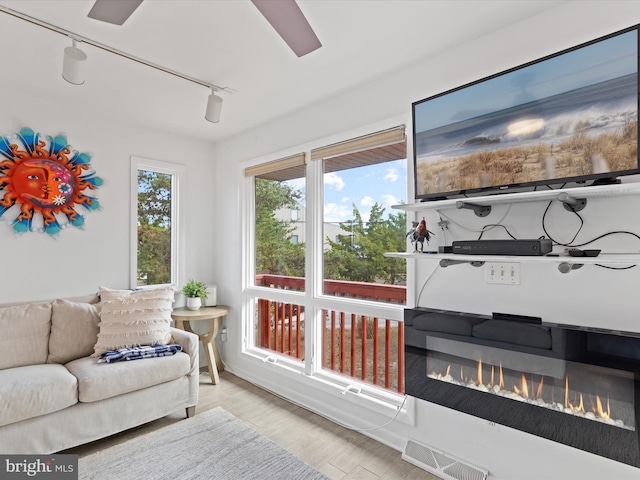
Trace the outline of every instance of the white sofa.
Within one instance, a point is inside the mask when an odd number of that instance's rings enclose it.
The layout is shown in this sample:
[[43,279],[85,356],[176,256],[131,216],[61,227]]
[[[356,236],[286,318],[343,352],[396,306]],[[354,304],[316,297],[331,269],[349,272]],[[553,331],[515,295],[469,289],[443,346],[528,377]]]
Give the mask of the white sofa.
[[0,306],[0,434],[0,454],[49,454],[102,438],[185,409],[187,418],[195,413],[199,389],[198,336],[170,327],[172,342],[181,345],[182,352],[169,356],[111,363],[99,363],[93,354],[99,332],[97,307],[98,296],[73,299]]

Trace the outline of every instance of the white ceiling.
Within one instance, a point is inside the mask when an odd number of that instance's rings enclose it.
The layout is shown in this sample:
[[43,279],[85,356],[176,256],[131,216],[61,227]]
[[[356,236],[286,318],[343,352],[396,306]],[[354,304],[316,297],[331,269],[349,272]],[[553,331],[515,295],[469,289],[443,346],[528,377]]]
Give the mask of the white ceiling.
[[0,56],[3,65],[0,82],[3,87],[28,88],[45,105],[53,98],[65,103],[74,114],[122,120],[209,141],[219,141],[248,130],[333,95],[391,72],[400,67],[558,6],[565,1],[394,0],[299,0],[300,7],[323,44],[320,49],[300,58],[296,57],[249,0],[145,0],[123,26],[115,26],[87,18],[93,0],[0,0],[0,5],[28,15],[148,61],[210,83],[235,89],[238,93],[221,93],[224,103],[220,124],[211,124],[203,119],[209,89],[87,45],[77,45],[88,54],[86,83],[80,87],[69,84],[61,78],[63,49],[72,43],[67,37],[0,12]]

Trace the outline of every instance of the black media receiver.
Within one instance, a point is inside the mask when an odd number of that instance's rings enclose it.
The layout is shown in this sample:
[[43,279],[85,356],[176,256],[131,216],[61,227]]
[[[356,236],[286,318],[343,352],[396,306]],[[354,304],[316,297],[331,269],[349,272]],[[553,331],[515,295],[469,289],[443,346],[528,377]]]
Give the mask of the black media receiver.
[[544,255],[552,251],[552,244],[550,239],[524,239],[520,240],[478,240],[456,241],[452,242],[453,254],[482,255],[508,255],[535,256]]

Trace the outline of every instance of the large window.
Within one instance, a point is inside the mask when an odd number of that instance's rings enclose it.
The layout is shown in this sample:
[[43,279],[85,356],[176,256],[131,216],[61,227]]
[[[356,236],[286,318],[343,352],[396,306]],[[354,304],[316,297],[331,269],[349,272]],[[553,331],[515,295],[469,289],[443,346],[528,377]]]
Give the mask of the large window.
[[181,166],[168,163],[132,157],[132,244],[132,267],[131,284],[132,288],[151,285],[178,284],[178,189]]
[[246,168],[249,205],[245,227],[247,277],[245,293],[249,314],[247,318],[247,352],[273,364],[282,364],[342,388],[355,382],[371,387],[368,394],[393,403],[403,390],[403,307],[406,302],[406,267],[405,260],[385,257],[384,252],[406,250],[406,213],[391,211],[390,205],[402,203],[406,197],[406,138],[403,126],[338,144],[311,150],[310,152]]

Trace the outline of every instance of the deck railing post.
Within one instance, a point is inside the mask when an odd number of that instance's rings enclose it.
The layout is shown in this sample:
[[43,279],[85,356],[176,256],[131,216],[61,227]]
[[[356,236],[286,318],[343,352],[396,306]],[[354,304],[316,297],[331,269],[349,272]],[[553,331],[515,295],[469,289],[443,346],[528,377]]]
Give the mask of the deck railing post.
[[363,315],[361,317],[362,328],[361,347],[361,357],[362,365],[361,376],[362,380],[366,381],[367,375],[367,317]]
[[346,344],[345,337],[346,339],[345,316],[345,312],[340,312],[340,372],[345,374],[346,368]]
[[263,299],[258,299],[258,333],[259,347],[270,348],[270,344],[269,340],[270,334],[270,301]]
[[373,352],[372,357],[373,367],[372,365],[373,373],[373,384],[378,385],[379,383],[379,374],[378,370],[379,366],[379,341],[378,322],[378,318],[374,316],[373,323]]
[[298,305],[296,316],[296,355],[298,359],[302,359],[301,346],[301,332],[302,326],[300,318],[301,311],[301,307],[302,306]]
[[391,375],[390,371],[391,355],[391,321],[386,319],[385,326],[385,388],[389,389],[391,386]]
[[326,333],[327,329],[326,325],[327,319],[327,310],[323,308],[322,313],[322,343],[321,347],[322,353],[322,368],[326,368],[327,364],[326,351],[327,342]]
[[357,377],[357,361],[356,363],[357,357],[356,353],[357,321],[357,317],[355,314],[351,314],[351,344],[350,348],[351,362],[351,371],[350,373],[352,377]]
[[336,318],[335,314],[336,312],[332,310],[331,313],[331,352],[330,365],[330,369],[335,371],[336,349],[336,337],[335,333],[336,327]]
[[280,348],[281,346],[280,352],[284,354],[286,346],[285,339],[285,305],[283,302],[280,309],[281,311],[280,326],[281,324],[281,331],[280,333],[281,337]]

